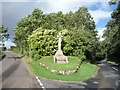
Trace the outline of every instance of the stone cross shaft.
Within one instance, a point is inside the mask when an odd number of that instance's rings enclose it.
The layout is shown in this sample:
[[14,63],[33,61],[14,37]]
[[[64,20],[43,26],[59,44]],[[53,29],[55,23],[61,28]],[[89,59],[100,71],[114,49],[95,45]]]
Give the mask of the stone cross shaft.
[[61,50],[61,45],[62,37],[63,37],[59,31],[59,34],[56,36],[59,38],[58,41],[58,50]]

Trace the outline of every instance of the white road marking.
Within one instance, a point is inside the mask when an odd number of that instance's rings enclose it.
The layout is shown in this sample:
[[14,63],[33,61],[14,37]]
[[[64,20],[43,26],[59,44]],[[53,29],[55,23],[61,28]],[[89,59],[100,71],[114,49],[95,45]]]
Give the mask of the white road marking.
[[100,83],[96,81],[92,82],[95,84],[99,84]]
[[119,75],[117,74],[114,74],[110,75],[105,75],[105,77],[119,77]]
[[78,84],[87,85],[87,83],[83,82],[81,82]]
[[46,90],[44,86],[38,77],[36,77],[36,78],[38,82],[41,87],[42,88],[44,89],[42,90]]
[[98,64],[98,66],[104,66],[106,64]]
[[119,86],[120,80],[117,80],[115,83],[116,86]]
[[117,82],[116,80],[115,85],[118,86],[118,81]]
[[86,88],[84,86],[80,86],[80,88]]
[[119,70],[113,67],[111,68],[117,71]]

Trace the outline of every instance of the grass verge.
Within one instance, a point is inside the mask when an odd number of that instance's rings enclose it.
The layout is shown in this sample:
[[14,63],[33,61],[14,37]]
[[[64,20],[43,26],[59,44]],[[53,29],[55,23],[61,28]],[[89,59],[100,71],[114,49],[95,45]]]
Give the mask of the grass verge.
[[28,66],[29,66],[30,70],[33,74],[34,75],[39,77],[43,77],[49,79],[55,80],[70,81],[83,81],[89,78],[93,75],[98,71],[98,67],[96,65],[88,64],[82,64],[80,68],[77,73],[72,74],[68,75],[64,75],[53,72],[51,72],[48,70],[44,68],[37,63],[40,61],[35,61],[33,62],[27,62]]

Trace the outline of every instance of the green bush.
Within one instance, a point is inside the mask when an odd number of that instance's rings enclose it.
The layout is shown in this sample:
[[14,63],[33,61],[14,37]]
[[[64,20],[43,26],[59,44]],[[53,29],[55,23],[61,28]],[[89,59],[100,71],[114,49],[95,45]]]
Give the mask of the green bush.
[[14,46],[10,46],[11,51],[12,50],[18,47]]
[[2,52],[0,52],[0,60],[2,60],[6,55]]
[[41,58],[41,55],[39,55],[39,52],[34,50],[35,51],[31,51],[30,54],[30,56],[34,59],[32,60],[36,60],[35,61]]
[[82,55],[81,53],[80,58],[82,61],[86,60],[86,57],[83,53]]
[[[41,56],[47,56],[54,55],[56,51],[57,49],[58,51],[58,39],[57,37],[58,31],[54,30],[49,30],[41,28],[36,29],[38,30],[33,31],[33,34],[29,36],[28,41],[30,50],[30,54],[34,59],[34,56],[36,53]],[[62,40],[62,46],[63,48],[64,46],[63,51],[66,56],[67,54],[71,48],[70,45],[66,39],[70,37],[67,37],[68,32],[67,30],[63,30],[61,31],[63,36],[64,36]],[[35,58],[38,57],[37,55]]]
[[4,51],[8,48],[5,47],[0,47],[0,51]]
[[[51,30],[40,28],[36,29],[38,30],[33,31],[32,35],[30,35],[28,39],[29,49],[31,50],[29,50],[31,54],[30,55],[36,60],[40,58],[42,56],[50,56],[55,54],[58,49],[58,38],[56,37],[58,33],[59,32],[61,32],[63,36],[62,40],[62,44],[61,49],[62,47],[63,53],[67,56],[79,56],[80,54],[80,59],[83,60],[87,59],[92,61],[92,59],[94,60],[95,46],[95,40],[96,38],[92,36],[92,32],[87,32],[89,31],[82,30],[79,32],[74,29],[70,31],[66,30],[67,29],[59,31],[56,30]],[[36,55],[37,54],[39,55]]]
[[35,53],[34,58],[35,61],[40,59],[42,57],[40,55],[36,54]]
[[8,51],[12,51],[12,53],[14,53],[18,55],[18,56],[22,56],[22,54],[20,52],[19,48],[15,46],[13,46],[9,49],[8,50]]

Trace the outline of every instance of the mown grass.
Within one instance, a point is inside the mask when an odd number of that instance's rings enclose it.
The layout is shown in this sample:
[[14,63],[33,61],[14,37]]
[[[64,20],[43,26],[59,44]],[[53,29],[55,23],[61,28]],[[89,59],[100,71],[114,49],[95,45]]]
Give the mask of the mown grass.
[[65,64],[55,64],[54,61],[54,57],[52,56],[46,56],[42,58],[37,62],[40,62],[44,64],[53,70],[72,70],[76,68],[78,66],[80,66],[78,65],[82,62],[81,61],[78,57],[72,56],[68,56],[68,59],[69,63]]
[[96,65],[88,64],[82,64],[79,70],[77,70],[79,71],[73,74],[68,75],[64,75],[53,72],[50,71],[46,69],[38,64],[39,61],[34,61],[36,62],[27,62],[28,66],[29,66],[30,70],[33,74],[34,75],[39,77],[43,77],[49,79],[55,80],[70,81],[81,81],[85,80],[89,78],[93,75],[98,71],[98,67]]

